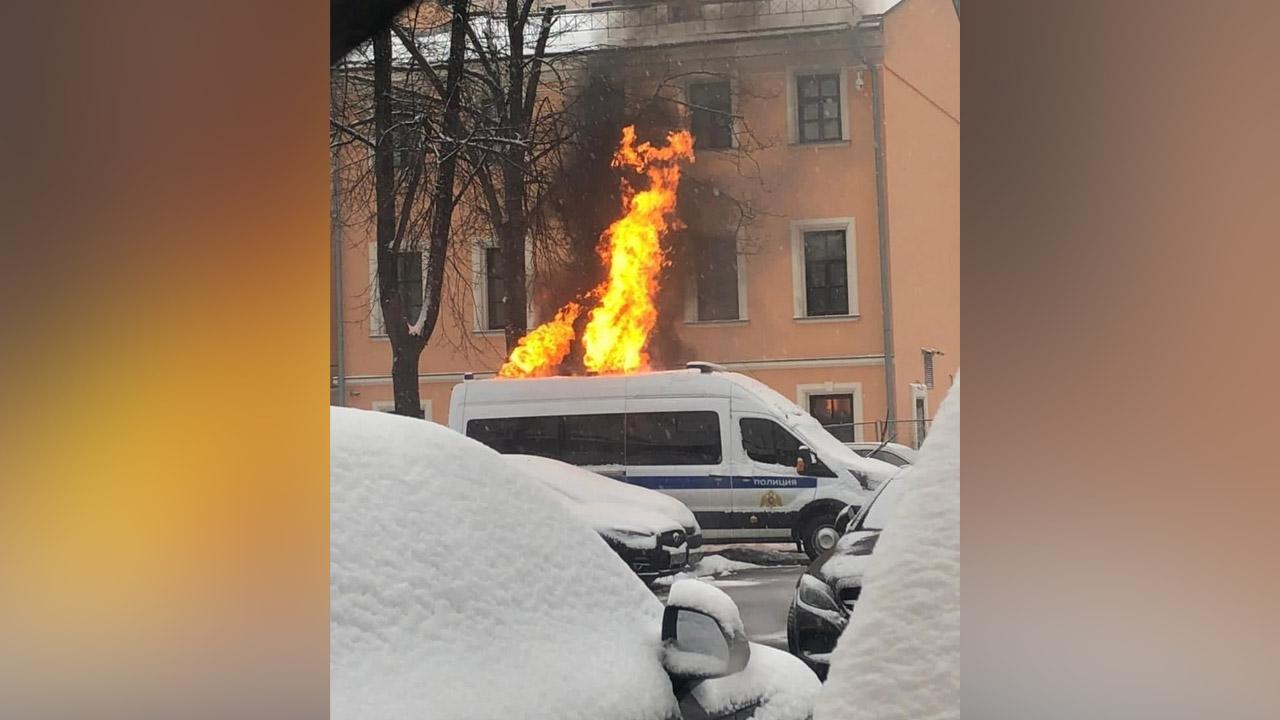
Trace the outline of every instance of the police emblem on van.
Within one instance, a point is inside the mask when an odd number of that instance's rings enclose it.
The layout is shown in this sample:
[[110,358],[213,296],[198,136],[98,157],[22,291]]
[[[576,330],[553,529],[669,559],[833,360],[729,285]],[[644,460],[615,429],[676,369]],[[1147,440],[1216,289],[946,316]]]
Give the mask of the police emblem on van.
[[772,508],[782,506],[784,503],[783,497],[775,491],[771,490],[762,495],[759,506]]

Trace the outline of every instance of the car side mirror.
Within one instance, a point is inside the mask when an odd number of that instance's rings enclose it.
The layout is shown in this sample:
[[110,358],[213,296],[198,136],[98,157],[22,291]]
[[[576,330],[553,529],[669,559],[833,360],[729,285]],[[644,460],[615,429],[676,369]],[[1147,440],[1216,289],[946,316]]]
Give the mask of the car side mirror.
[[671,676],[683,680],[697,680],[722,677],[741,671],[749,661],[750,649],[738,608],[731,598],[720,589],[695,579],[684,579],[674,583],[669,593],[662,624],[663,666]]

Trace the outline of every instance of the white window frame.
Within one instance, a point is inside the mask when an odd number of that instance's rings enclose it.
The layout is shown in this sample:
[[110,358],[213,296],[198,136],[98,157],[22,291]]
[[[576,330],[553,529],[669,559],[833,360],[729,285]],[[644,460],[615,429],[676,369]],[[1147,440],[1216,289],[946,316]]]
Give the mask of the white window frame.
[[369,242],[368,247],[369,275],[369,289],[367,294],[369,299],[369,312],[368,317],[369,337],[375,339],[388,339],[380,305],[380,295],[377,274],[377,242]]
[[[380,400],[371,402],[371,410],[379,412],[393,412],[395,405],[394,400]],[[433,407],[432,400],[420,398],[420,407],[424,414],[425,420],[432,420],[432,413]]]
[[[486,267],[484,250],[499,247],[497,239],[492,237],[476,239],[472,244],[472,255],[473,335],[501,337],[505,331],[501,329],[488,329],[488,307]],[[526,241],[525,262],[526,280],[533,277],[531,242]],[[526,307],[526,327],[534,327],[534,314],[532,304],[527,302]]]
[[[791,241],[791,259],[793,282],[793,320],[805,322],[817,322],[848,321],[859,317],[855,218],[850,217],[837,218],[794,220],[790,223]],[[804,250],[804,234],[810,231],[844,230],[846,240],[846,260],[848,299],[848,312],[842,315],[809,316],[807,306],[807,283]]]
[[[680,88],[683,100],[686,104],[691,103],[691,93],[690,89],[692,85],[705,84],[713,82],[727,81],[729,85],[731,122],[731,145],[726,148],[705,148],[709,152],[724,152],[736,150],[739,146],[738,135],[742,128],[739,120],[741,112],[739,105],[739,82],[736,72],[718,73],[709,72],[704,75],[691,76]],[[693,108],[686,105],[686,120],[691,129]]]
[[911,423],[914,446],[918,450],[924,439],[921,435],[920,430],[920,419],[916,413],[917,401],[923,400],[924,404],[925,420],[927,420],[928,412],[928,388],[922,383],[910,383],[911,395],[911,413],[912,421]]
[[689,290],[686,294],[685,303],[685,323],[696,325],[717,325],[745,323],[749,319],[747,301],[747,277],[745,262],[744,243],[740,230],[735,239],[736,250],[735,257],[737,274],[738,308],[738,317],[729,319],[711,320],[698,320],[698,308],[697,275],[696,270],[692,270],[687,274]]
[[[787,107],[788,117],[787,124],[789,145],[797,147],[811,147],[818,148],[844,145],[851,141],[849,110],[849,94],[848,67],[837,68],[819,65],[787,67]],[[833,74],[839,72],[840,92],[840,113],[841,131],[839,140],[800,142],[799,136],[800,132],[798,114],[797,78],[804,75],[823,74]]]
[[803,411],[809,413],[809,400],[811,395],[852,394],[853,430],[853,442],[863,442],[863,391],[861,382],[840,382],[828,381],[821,383],[800,384],[796,385],[796,401]]

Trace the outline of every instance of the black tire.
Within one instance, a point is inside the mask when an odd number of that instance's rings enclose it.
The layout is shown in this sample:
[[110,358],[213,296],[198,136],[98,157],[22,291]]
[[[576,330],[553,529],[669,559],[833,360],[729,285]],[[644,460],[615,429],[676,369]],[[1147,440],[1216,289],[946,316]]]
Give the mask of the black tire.
[[805,552],[811,561],[832,547],[839,536],[835,531],[834,525],[835,517],[831,515],[824,515],[810,519],[804,526],[801,533],[801,541]]

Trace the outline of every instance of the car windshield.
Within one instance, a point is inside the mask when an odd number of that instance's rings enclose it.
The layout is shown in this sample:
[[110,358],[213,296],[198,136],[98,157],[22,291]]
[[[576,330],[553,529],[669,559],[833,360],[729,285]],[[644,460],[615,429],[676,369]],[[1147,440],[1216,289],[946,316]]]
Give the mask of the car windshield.
[[856,530],[875,531],[883,530],[886,524],[893,514],[904,486],[898,476],[886,483],[872,500],[867,511],[857,526]]

